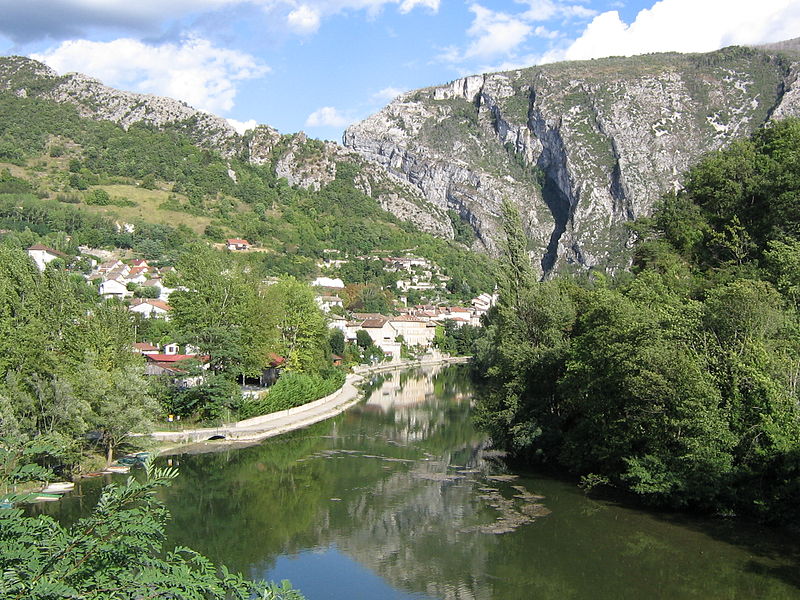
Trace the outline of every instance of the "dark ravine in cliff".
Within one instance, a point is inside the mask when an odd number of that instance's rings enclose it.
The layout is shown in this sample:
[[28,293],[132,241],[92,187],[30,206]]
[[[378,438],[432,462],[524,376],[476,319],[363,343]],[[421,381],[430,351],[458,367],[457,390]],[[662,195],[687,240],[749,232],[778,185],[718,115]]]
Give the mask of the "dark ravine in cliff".
[[679,187],[681,175],[704,154],[750,134],[769,120],[800,115],[800,43],[796,40],[759,48],[732,47],[706,54],[683,55],[674,53],[554,64],[507,72],[466,77],[444,85],[405,93],[378,113],[347,129],[343,144],[419,187],[433,204],[468,216],[486,250],[498,252],[500,204],[509,197],[523,213],[531,240],[531,256],[547,272],[555,268],[605,267],[613,270],[627,265],[625,248],[629,240],[625,222],[649,213],[660,194]]

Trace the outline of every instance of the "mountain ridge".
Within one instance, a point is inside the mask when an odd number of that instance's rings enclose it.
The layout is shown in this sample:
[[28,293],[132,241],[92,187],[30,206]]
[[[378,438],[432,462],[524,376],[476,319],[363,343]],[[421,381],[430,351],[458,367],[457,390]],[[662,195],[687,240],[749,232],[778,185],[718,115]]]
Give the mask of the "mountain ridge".
[[317,190],[333,181],[340,162],[358,164],[357,186],[384,209],[432,234],[451,240],[465,227],[475,232],[472,248],[497,255],[501,243],[500,206],[508,198],[520,209],[530,240],[530,255],[545,276],[556,269],[604,268],[614,271],[627,266],[628,220],[648,215],[662,193],[681,186],[681,174],[706,153],[744,137],[771,120],[800,115],[800,38],[756,48],[731,47],[704,54],[669,53],[558,63],[464,77],[445,84],[406,92],[375,114],[347,128],[341,144],[308,139],[303,132],[285,135],[264,124],[241,135],[225,120],[170,98],[117,90],[76,72],[61,76],[45,65],[24,57],[0,57],[0,88],[16,95],[75,105],[82,117],[115,122],[125,129],[137,122],[183,133],[199,146],[255,164],[274,163],[276,174],[293,186]]
[[745,136],[772,119],[800,115],[800,63],[795,55],[742,47],[731,47],[705,54],[669,53],[551,64],[505,72],[468,76],[451,82],[406,93],[375,114],[347,129],[343,143],[419,187],[434,205],[459,212],[476,230],[480,241],[490,253],[497,253],[501,236],[500,207],[505,197],[515,203],[523,216],[531,242],[531,254],[546,274],[556,268],[602,267],[614,270],[627,266],[625,247],[631,240],[625,222],[649,214],[661,193],[680,187],[680,175],[704,154]]
[[35,98],[75,106],[82,117],[113,122],[126,129],[135,124],[144,123],[162,130],[173,129],[185,135],[200,147],[215,151],[227,158],[240,157],[255,165],[275,162],[277,175],[286,178],[289,185],[317,191],[335,179],[337,162],[356,162],[362,171],[357,184],[364,193],[372,197],[385,209],[425,231],[446,239],[453,239],[454,233],[450,220],[444,212],[429,204],[420,191],[403,179],[389,176],[382,168],[376,168],[354,152],[332,142],[321,142],[307,138],[304,133],[282,134],[269,125],[261,124],[241,135],[223,118],[194,108],[182,101],[167,97],[121,90],[105,85],[99,80],[80,73],[69,73],[62,75],[40,62],[22,56],[0,57],[0,90],[26,98]]

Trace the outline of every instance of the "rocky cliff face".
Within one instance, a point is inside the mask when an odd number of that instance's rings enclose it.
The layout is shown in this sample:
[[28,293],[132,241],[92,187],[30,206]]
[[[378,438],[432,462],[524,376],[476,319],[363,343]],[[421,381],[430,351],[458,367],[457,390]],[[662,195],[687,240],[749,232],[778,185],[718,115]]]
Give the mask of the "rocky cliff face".
[[86,117],[113,121],[126,128],[137,121],[182,131],[200,146],[273,168],[292,185],[317,190],[333,181],[341,164],[355,166],[357,186],[392,213],[437,236],[454,238],[453,212],[476,231],[475,249],[498,253],[500,240],[500,207],[505,198],[516,204],[524,218],[531,242],[529,253],[545,274],[557,268],[601,267],[613,270],[626,265],[627,221],[650,212],[659,195],[680,185],[681,174],[703,154],[749,134],[769,120],[800,115],[800,43],[796,40],[755,49],[734,47],[707,54],[666,54],[565,63],[463,78],[446,85],[409,92],[364,121],[349,127],[344,136],[344,146],[307,139],[304,134],[283,135],[264,124],[240,136],[226,121],[172,99],[120,91],[78,73],[61,76],[42,64],[22,57],[0,57],[0,91],[72,104]]
[[770,119],[800,115],[800,60],[795,53],[782,54],[773,49],[730,48],[703,55],[665,54],[564,63],[460,79],[446,85],[409,92],[364,121],[349,127],[343,144],[421,189],[429,201],[441,209],[453,209],[475,228],[481,246],[496,253],[499,240],[499,210],[504,197],[514,202],[523,214],[531,240],[531,254],[546,272],[567,266],[619,268],[627,263],[624,251],[628,238],[625,222],[648,213],[661,193],[680,185],[680,175],[702,155],[750,133]]
[[122,91],[106,86],[97,80],[78,73],[61,76],[44,64],[22,57],[0,57],[0,91],[9,91],[21,97],[32,97],[74,105],[82,117],[115,122],[126,129],[135,123],[147,123],[159,128],[178,129],[199,146],[213,150],[227,157],[245,157],[253,164],[273,166],[277,175],[286,179],[289,185],[316,190],[334,181],[338,163],[355,164],[359,172],[356,183],[361,190],[375,199],[385,209],[402,219],[413,223],[422,230],[451,240],[455,234],[447,213],[429,202],[418,188],[404,179],[391,176],[380,166],[337,144],[309,139],[303,133],[284,135],[267,125],[260,125],[242,136],[223,118],[195,109],[183,102],[166,97]]
[[230,156],[239,149],[239,137],[234,128],[224,119],[193,108],[185,103],[170,98],[124,91],[106,86],[98,80],[79,73],[71,73],[61,76],[45,65],[23,57],[0,58],[0,89],[6,89],[24,97],[33,97],[74,105],[81,116],[93,119],[112,121],[127,129],[132,123],[144,122],[160,128],[168,126],[178,127],[199,145],[216,150]]

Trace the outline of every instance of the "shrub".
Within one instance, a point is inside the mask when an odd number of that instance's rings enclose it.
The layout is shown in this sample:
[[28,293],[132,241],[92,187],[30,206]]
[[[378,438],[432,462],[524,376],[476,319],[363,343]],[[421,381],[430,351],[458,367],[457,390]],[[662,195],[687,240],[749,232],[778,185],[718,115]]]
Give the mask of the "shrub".
[[345,376],[341,370],[331,369],[325,376],[304,374],[305,373],[287,373],[280,377],[276,384],[265,394],[259,398],[245,401],[240,413],[241,418],[248,418],[296,407],[319,399],[333,393],[344,384]]

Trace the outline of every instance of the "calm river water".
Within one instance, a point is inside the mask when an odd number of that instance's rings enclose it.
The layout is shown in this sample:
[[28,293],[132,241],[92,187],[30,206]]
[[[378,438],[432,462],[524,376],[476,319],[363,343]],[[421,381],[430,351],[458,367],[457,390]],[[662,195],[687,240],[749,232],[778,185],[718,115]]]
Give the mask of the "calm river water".
[[[675,598],[800,598],[800,542],[793,536],[727,521],[706,521],[637,510],[587,498],[573,484],[510,469],[470,422],[472,388],[462,366],[395,373],[375,381],[365,401],[336,418],[249,448],[171,457],[181,475],[163,497],[171,511],[170,544],[187,545],[254,578],[288,579],[311,600],[456,600]],[[91,479],[65,500],[38,508],[68,522],[90,509],[103,482]]]

